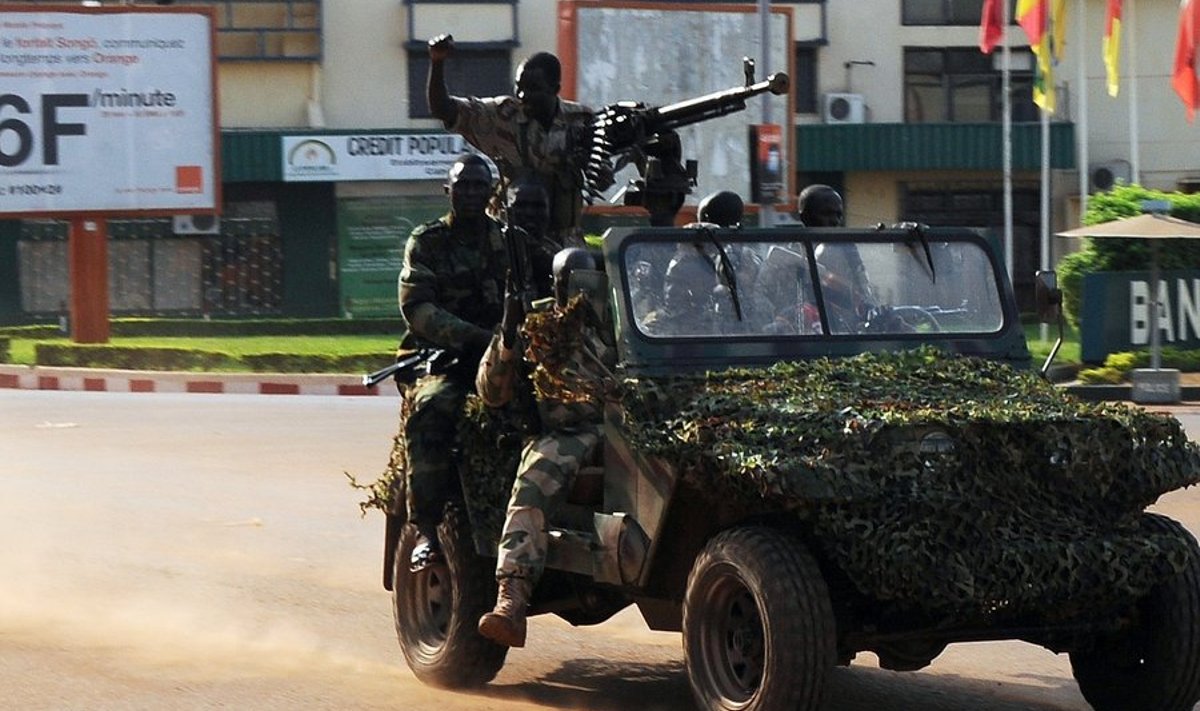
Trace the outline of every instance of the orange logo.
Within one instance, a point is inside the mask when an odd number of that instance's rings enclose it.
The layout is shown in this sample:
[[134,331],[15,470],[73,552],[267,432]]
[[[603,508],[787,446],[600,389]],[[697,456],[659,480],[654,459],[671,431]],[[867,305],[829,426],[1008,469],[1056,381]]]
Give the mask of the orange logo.
[[190,194],[198,194],[203,192],[203,172],[201,166],[176,166],[175,173],[175,189],[177,193]]

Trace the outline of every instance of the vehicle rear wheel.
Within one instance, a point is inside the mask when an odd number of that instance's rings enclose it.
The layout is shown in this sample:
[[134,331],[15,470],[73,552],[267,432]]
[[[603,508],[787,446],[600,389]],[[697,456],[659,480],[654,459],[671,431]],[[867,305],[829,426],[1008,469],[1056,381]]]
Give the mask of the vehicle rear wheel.
[[496,597],[494,571],[487,560],[474,552],[469,521],[459,508],[449,505],[438,531],[445,560],[416,573],[410,571],[409,560],[419,537],[414,524],[404,524],[393,561],[393,612],[398,639],[408,666],[423,683],[444,688],[476,687],[491,681],[503,666],[508,648],[491,642],[477,632],[479,616],[491,610]]
[[1073,673],[1086,700],[1098,711],[1116,711],[1134,709],[1145,711],[1190,711],[1200,699],[1200,546],[1182,525],[1166,517],[1146,515],[1152,530],[1186,538],[1190,551],[1190,561],[1182,573],[1156,587],[1138,606],[1136,625],[1123,634],[1099,639],[1091,648],[1070,653]]
[[826,679],[836,662],[836,622],[828,590],[815,559],[798,539],[765,526],[730,529],[713,538],[698,557],[689,576],[683,611],[683,627],[685,660],[693,693],[701,709],[751,711],[774,709],[810,710],[820,708]]

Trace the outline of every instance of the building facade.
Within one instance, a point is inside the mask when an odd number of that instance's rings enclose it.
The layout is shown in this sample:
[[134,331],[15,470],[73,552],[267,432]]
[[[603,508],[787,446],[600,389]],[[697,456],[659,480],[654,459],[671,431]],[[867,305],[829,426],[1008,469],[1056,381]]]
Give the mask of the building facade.
[[[426,39],[445,31],[455,35],[457,50],[447,70],[451,93],[487,95],[510,92],[514,67],[533,51],[552,50],[564,59],[564,95],[595,104],[623,97],[657,104],[665,86],[692,95],[725,88],[726,80],[705,75],[706,65],[737,65],[742,47],[696,18],[735,10],[749,17],[758,3],[608,2],[601,0],[280,0],[195,0],[216,10],[223,205],[220,217],[110,221],[110,302],[112,313],[232,316],[395,316],[394,286],[404,237],[412,227],[445,212],[444,170],[464,146],[430,117],[425,103]],[[1003,240],[1003,201],[1000,50],[989,56],[978,50],[980,0],[794,0],[772,3],[768,71],[786,70],[794,80],[790,95],[740,119],[735,131],[766,116],[786,127],[789,194],[814,181],[842,190],[851,226],[905,220],[976,227]],[[1108,97],[1101,53],[1105,0],[1068,0],[1067,49],[1054,74],[1060,105],[1050,124],[1050,232],[1076,225],[1082,193],[1118,178],[1165,190],[1190,189],[1200,181],[1200,141],[1170,87],[1177,5],[1126,0],[1120,96]],[[66,302],[65,225],[49,220],[0,220],[0,323],[56,318]],[[1011,52],[1014,280],[1020,292],[1039,262],[1042,131],[1031,99],[1032,61],[1023,32],[1013,24],[1007,34]],[[728,171],[702,180],[691,200],[728,186],[746,193],[723,144],[704,144],[699,161]],[[587,208],[589,226],[640,219],[635,211],[599,205]],[[612,26],[652,28],[642,46],[616,43]],[[747,144],[740,132],[728,141],[733,156]],[[758,37],[749,36],[747,54],[759,56]],[[700,59],[680,64],[684,52],[699,52]],[[585,25],[591,12],[610,24]]]

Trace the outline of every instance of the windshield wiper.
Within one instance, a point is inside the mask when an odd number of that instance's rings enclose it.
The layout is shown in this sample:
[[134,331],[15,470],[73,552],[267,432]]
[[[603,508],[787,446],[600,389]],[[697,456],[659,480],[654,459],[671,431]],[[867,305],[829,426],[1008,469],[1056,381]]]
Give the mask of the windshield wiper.
[[[735,272],[723,245],[717,240],[715,230],[708,227],[700,227],[701,232],[717,250],[719,265],[713,265],[713,269],[728,286],[737,321],[744,320],[740,302],[740,297],[737,286]],[[699,252],[703,251],[701,243],[698,241],[693,244]]]
[[929,269],[932,283],[936,284],[936,272],[928,239],[925,233],[926,225],[919,223],[906,221],[898,224],[895,228],[906,230],[907,234],[908,240],[919,239],[924,251]]

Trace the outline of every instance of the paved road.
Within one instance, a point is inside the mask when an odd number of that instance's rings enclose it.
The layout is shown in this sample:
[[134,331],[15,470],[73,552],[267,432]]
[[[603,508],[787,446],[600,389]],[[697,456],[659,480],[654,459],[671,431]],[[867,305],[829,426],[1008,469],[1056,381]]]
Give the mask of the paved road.
[[[402,709],[406,711],[551,708],[690,709],[678,635],[648,632],[632,610],[596,628],[574,629],[552,617],[533,620],[530,648],[514,651],[496,682],[478,695],[425,689],[402,665],[392,631],[388,597],[379,584],[380,516],[361,517],[343,471],[370,480],[385,462],[394,425],[394,402],[386,398],[278,397],[0,391],[0,684],[6,709]],[[874,669],[869,654],[833,677],[834,708],[847,711],[1084,710],[1065,659],[1020,643],[952,646],[932,667],[919,673],[897,674]],[[1200,531],[1200,493],[1190,491],[1166,498],[1159,507]],[[1189,424],[1200,429],[1200,418],[1183,415]]]

